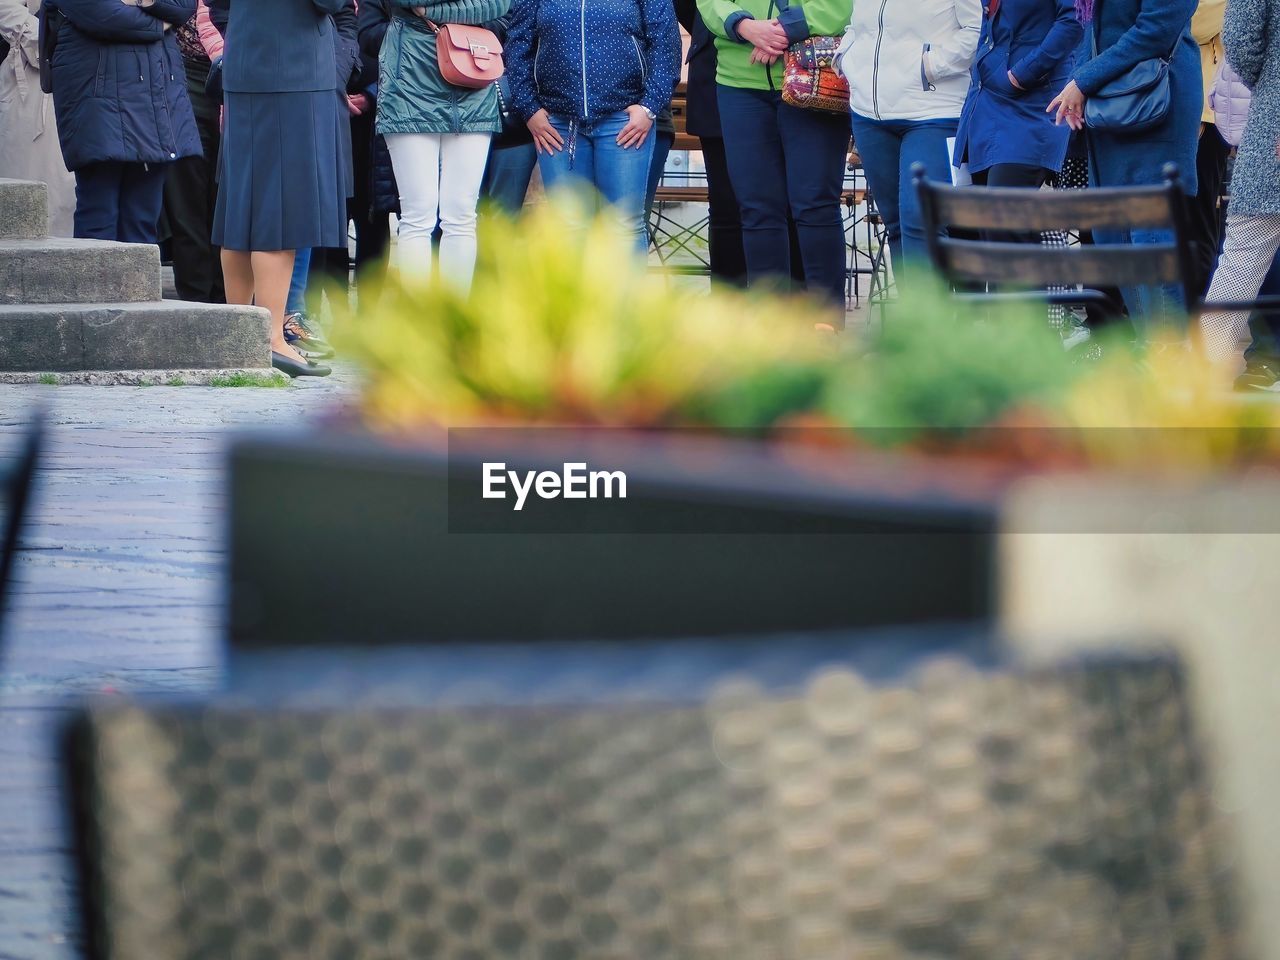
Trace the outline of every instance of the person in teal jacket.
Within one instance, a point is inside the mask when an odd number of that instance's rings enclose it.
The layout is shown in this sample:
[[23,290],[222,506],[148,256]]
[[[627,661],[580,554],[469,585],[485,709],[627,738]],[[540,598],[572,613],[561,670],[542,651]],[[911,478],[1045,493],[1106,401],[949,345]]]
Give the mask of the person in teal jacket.
[[392,21],[385,34],[379,57],[380,82],[375,131],[385,137],[399,190],[400,214],[398,263],[401,277],[414,283],[432,277],[433,234],[440,225],[439,277],[465,291],[470,289],[476,258],[477,208],[492,135],[502,129],[497,89],[492,85],[476,90],[449,85],[440,74],[433,24],[494,25],[510,8],[512,0],[391,0]]
[[840,198],[850,134],[848,116],[794,107],[781,101],[783,55],[789,46],[813,36],[840,36],[850,19],[853,0],[698,0],[698,10],[715,39],[717,51],[717,95],[731,183],[741,207],[744,249],[749,285],[789,285],[791,273],[788,213],[794,220],[806,289],[831,304],[833,325],[842,325],[846,272],[845,247],[840,210]]

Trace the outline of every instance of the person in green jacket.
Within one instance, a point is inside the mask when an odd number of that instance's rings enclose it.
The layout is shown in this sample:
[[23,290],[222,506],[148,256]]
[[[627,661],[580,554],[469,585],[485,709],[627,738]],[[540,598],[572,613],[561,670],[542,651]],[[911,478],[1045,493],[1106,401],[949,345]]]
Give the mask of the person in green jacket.
[[741,209],[748,284],[789,285],[791,272],[788,215],[794,220],[806,289],[839,307],[837,324],[842,324],[846,274],[845,244],[840,211],[840,197],[850,136],[848,115],[797,108],[781,102],[783,55],[789,46],[813,36],[840,36],[851,18],[853,0],[698,0],[698,10],[715,39],[718,57],[717,93],[730,178]]
[[391,0],[392,21],[384,38],[379,58],[380,76],[376,131],[385,137],[399,190],[401,205],[398,260],[401,277],[414,282],[430,279],[432,268],[432,237],[438,222],[442,234],[439,246],[440,277],[466,291],[470,288],[476,257],[477,207],[492,136],[502,129],[497,90],[492,85],[476,90],[451,86],[441,76],[436,53],[436,37],[431,24],[491,25],[509,11],[512,0]]

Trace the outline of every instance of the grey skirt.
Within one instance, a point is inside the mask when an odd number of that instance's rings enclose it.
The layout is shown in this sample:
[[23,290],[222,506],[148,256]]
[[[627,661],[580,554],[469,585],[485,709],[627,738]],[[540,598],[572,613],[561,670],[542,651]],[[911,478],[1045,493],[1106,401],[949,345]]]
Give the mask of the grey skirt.
[[258,94],[228,92],[219,163],[219,187],[213,226],[213,243],[231,250],[261,252],[322,247],[345,247],[347,238],[347,200],[351,185],[349,123],[335,89],[328,91]]

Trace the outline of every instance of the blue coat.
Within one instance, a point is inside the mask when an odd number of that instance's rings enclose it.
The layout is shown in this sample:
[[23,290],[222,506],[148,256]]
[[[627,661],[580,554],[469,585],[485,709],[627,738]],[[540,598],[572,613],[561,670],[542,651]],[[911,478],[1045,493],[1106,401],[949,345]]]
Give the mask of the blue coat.
[[554,116],[590,121],[613,114],[639,103],[657,114],[668,106],[680,74],[681,43],[672,0],[514,0],[505,54],[514,108],[527,119],[543,107]]
[[1186,191],[1191,194],[1197,193],[1196,161],[1204,97],[1199,49],[1190,32],[1190,24],[1198,0],[1097,0],[1094,25],[1099,53],[1078,67],[1073,77],[1086,97],[1146,59],[1169,56],[1173,106],[1163,125],[1133,137],[1089,131],[1091,184],[1106,186],[1161,183],[1163,166],[1170,161],[1178,165]]
[[[1072,0],[1003,0],[994,18],[985,19],[977,56],[971,71],[972,83],[961,116],[955,152],[956,164],[967,162],[974,173],[1005,163],[1037,166],[1056,172],[1060,170],[1067,153],[1071,128],[1055,125],[1045,108],[1069,81],[1075,65],[1075,53],[1084,31]],[[1007,76],[1011,70],[1023,89],[1014,87]]]
[[335,52],[340,47],[335,39],[332,16],[340,13],[349,4],[344,0],[208,0],[212,21],[226,37],[224,64],[224,90],[229,93],[290,93],[346,89],[346,77],[339,84],[335,72]]
[[71,172],[98,162],[168,163],[179,158],[202,155],[202,147],[187,90],[186,75],[174,34],[164,25],[179,26],[194,16],[197,0],[158,0],[149,8],[132,7],[117,0],[55,0],[54,5],[65,15],[52,62],[53,96],[64,160]]

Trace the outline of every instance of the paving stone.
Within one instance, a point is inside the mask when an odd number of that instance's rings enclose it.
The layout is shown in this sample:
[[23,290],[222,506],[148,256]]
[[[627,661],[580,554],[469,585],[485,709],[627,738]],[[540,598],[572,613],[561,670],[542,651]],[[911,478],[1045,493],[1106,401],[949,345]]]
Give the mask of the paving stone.
[[215,690],[222,678],[223,463],[229,435],[236,430],[297,426],[350,396],[352,378],[340,368],[332,379],[298,382],[284,389],[182,387],[0,386],[0,460],[9,453],[35,403],[49,404],[52,427],[33,498],[33,523],[24,534],[4,637],[0,637],[0,960],[70,960],[82,956],[74,915],[76,892],[56,756],[57,733],[72,706],[84,698],[122,693],[191,695]]

